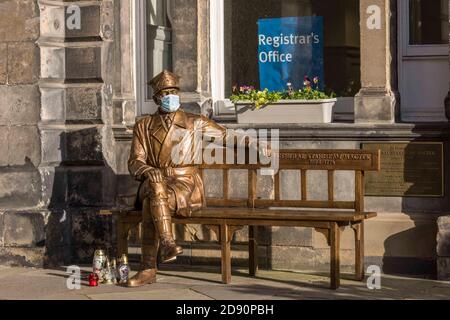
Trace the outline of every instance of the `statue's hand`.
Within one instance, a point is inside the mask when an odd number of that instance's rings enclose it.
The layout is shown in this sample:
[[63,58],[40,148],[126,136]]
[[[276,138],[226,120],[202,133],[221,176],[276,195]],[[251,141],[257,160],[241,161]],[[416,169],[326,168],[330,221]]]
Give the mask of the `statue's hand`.
[[159,169],[156,168],[149,170],[146,174],[147,179],[152,183],[159,183],[163,182],[164,177],[162,171]]

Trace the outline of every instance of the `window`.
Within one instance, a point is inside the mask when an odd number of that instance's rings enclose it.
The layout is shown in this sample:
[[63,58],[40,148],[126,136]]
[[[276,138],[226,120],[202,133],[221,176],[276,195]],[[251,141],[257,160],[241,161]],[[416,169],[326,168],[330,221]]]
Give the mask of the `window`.
[[[259,88],[258,41],[258,20],[264,18],[319,16],[323,17],[324,41],[324,77],[323,81],[327,90],[335,92],[338,97],[353,96],[360,90],[360,39],[359,16],[359,0],[345,0],[341,1],[329,0],[248,0],[244,1],[234,0],[223,0],[223,11],[224,75],[223,84],[225,97],[230,97],[233,85],[251,85]],[[227,110],[231,110],[230,105]]]
[[423,45],[448,44],[449,40],[448,33],[448,23],[449,19],[448,12],[448,0],[410,0],[409,8],[410,12],[409,18],[410,20],[410,45]]

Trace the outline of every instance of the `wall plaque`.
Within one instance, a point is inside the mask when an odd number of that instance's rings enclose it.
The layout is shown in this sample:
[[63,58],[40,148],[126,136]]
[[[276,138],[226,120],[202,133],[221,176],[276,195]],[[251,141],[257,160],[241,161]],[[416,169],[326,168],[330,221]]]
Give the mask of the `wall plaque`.
[[365,194],[368,196],[403,197],[444,197],[444,156],[443,143],[367,143],[363,144],[363,150],[381,150],[381,172],[366,172]]

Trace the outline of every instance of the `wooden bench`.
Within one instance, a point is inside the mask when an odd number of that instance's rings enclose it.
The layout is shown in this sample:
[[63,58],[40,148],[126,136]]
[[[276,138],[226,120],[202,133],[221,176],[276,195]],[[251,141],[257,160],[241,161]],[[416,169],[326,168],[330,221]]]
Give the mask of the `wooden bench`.
[[[364,220],[377,216],[375,212],[364,212],[364,172],[369,171],[380,171],[380,152],[360,150],[281,150],[279,156],[279,170],[294,170],[298,172],[301,183],[300,200],[282,200],[280,188],[280,172],[274,175],[274,199],[257,199],[257,170],[265,166],[259,165],[202,165],[201,170],[223,170],[223,198],[207,198],[207,207],[187,218],[173,218],[173,223],[184,224],[196,224],[205,225],[216,233],[221,245],[221,262],[222,282],[228,285],[231,281],[231,243],[234,233],[245,226],[249,226],[249,274],[255,277],[258,267],[256,226],[311,227],[325,235],[330,247],[330,267],[331,289],[337,289],[340,285],[340,232],[347,227],[353,228],[355,237],[355,268],[356,280],[364,280]],[[118,210],[114,212],[119,214],[117,228],[118,254],[127,253],[128,247],[127,239],[129,230],[141,222],[141,211]],[[323,170],[328,172],[327,186],[328,196],[326,200],[320,201],[308,200],[307,172],[311,170]],[[354,201],[337,201],[334,196],[336,171],[355,171],[355,180]],[[248,173],[248,199],[229,199],[229,171],[244,168]]]

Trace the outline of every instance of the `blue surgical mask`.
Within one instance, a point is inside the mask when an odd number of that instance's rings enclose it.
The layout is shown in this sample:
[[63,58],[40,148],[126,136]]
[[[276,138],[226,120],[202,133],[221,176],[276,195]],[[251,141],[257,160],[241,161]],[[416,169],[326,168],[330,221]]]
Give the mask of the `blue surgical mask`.
[[163,111],[169,113],[176,112],[180,107],[180,97],[177,95],[176,95],[170,94],[172,95],[167,95],[162,98],[161,101],[161,107]]

